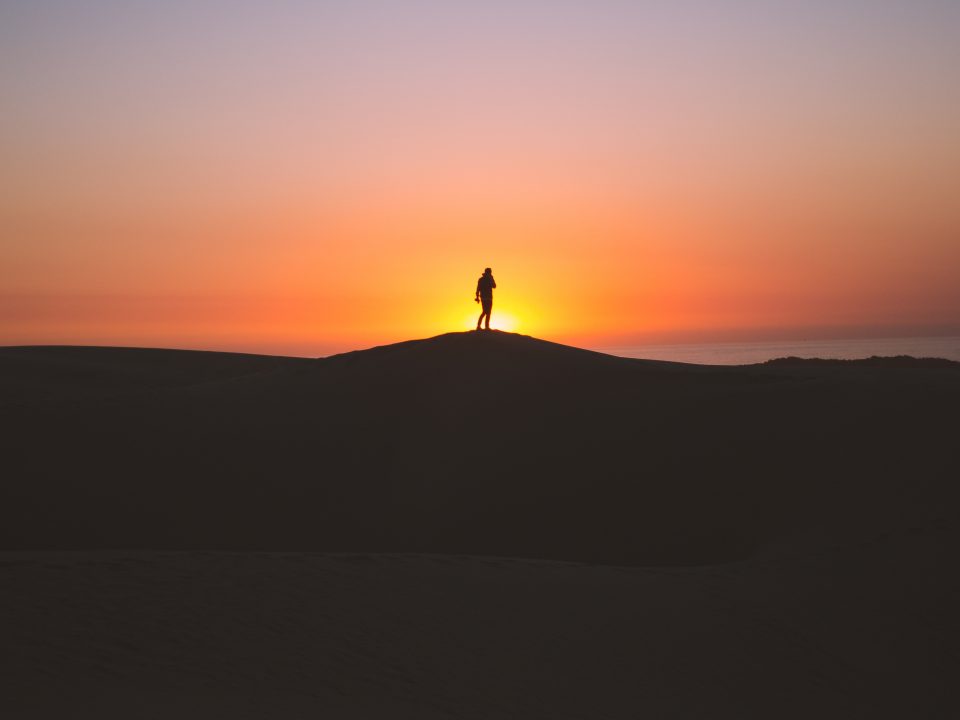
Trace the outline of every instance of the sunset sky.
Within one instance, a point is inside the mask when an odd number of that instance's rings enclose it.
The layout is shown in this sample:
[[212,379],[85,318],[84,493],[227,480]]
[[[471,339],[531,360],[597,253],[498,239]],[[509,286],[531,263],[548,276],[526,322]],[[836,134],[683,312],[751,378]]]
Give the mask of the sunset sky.
[[654,342],[960,334],[960,4],[954,0],[663,0],[378,0],[0,1],[0,344],[108,344],[203,348],[314,355],[469,328],[479,311],[472,298],[477,277],[488,264],[498,280],[493,326],[592,347]]

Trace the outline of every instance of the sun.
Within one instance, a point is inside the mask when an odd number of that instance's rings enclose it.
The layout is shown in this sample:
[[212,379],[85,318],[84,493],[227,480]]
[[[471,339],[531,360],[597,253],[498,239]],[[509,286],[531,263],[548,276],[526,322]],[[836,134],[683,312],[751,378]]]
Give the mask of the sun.
[[[490,325],[491,329],[509,332],[517,332],[520,325],[517,317],[507,312],[501,312],[494,306],[491,316],[491,320]],[[475,329],[479,310],[464,317],[463,324],[464,329],[471,330]]]

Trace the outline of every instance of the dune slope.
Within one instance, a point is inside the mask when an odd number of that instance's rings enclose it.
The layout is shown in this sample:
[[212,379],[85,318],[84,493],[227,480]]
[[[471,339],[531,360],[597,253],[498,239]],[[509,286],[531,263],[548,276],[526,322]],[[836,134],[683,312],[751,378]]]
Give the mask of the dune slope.
[[0,549],[226,549],[460,553],[636,564],[692,564],[742,558],[768,543],[810,527],[857,534],[864,528],[885,529],[933,521],[955,500],[952,478],[960,373],[953,368],[775,367],[719,368],[623,359],[497,332],[459,333],[316,360],[154,350],[71,348],[0,349],[5,381],[0,407],[10,481],[2,487]]
[[706,367],[622,359],[503,333],[463,333],[312,360],[177,351],[104,348],[0,348],[0,413],[5,469],[0,496],[0,711],[17,718],[297,718],[849,718],[956,717],[960,651],[956,465],[960,371],[938,363],[845,363],[786,361],[744,368]]

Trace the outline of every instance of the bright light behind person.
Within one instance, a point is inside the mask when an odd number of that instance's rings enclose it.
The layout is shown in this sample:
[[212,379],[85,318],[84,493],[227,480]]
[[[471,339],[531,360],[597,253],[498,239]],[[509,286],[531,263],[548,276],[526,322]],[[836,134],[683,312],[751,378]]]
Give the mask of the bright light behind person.
[[[495,307],[491,316],[491,329],[512,332],[517,332],[520,325],[518,318],[512,314],[500,311]],[[465,330],[476,330],[476,313],[472,311],[463,317],[462,327]]]

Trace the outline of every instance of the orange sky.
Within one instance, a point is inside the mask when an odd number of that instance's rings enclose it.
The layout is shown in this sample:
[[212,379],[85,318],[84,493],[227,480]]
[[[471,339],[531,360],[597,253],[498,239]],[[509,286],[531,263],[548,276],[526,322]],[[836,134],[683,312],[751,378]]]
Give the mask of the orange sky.
[[493,326],[596,347],[629,343],[960,332],[960,134],[958,11],[944,2],[809,3],[802,9],[765,9],[736,1],[720,15],[706,1],[670,4],[503,2],[469,4],[358,2],[317,4],[281,2],[254,11],[211,0],[152,8],[113,2],[42,2],[0,12],[0,82],[11,111],[0,117],[0,342],[130,344],[317,354],[467,328],[477,314],[472,288],[483,267],[492,265],[498,283]]

